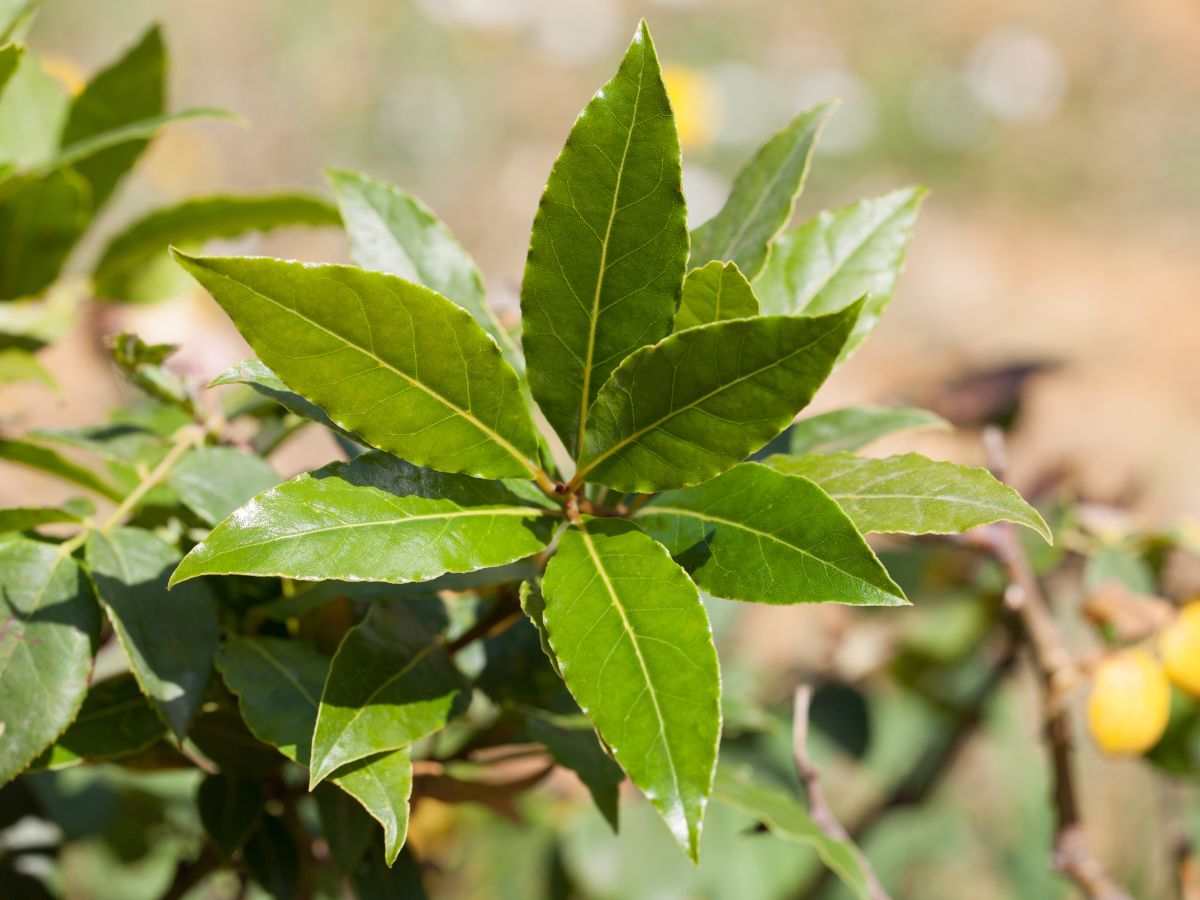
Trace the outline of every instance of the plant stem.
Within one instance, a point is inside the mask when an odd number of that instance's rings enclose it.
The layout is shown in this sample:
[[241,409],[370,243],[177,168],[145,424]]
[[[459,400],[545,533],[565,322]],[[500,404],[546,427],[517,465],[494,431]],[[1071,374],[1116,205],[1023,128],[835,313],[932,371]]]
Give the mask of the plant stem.
[[118,525],[132,512],[149,491],[164,479],[186,451],[197,445],[203,440],[204,432],[198,425],[188,425],[179,429],[173,437],[171,446],[167,453],[154,469],[143,478],[130,494],[126,496],[107,519],[100,525],[99,530],[105,532]]
[[506,592],[499,596],[490,609],[465,632],[446,646],[446,652],[452,656],[468,645],[479,639],[492,636],[506,629],[514,623],[520,616],[519,602],[513,594]]

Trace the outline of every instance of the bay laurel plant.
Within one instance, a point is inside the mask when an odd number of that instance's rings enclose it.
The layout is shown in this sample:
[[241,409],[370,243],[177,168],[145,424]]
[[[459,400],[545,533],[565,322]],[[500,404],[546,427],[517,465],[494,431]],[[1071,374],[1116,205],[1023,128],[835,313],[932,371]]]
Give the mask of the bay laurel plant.
[[[789,225],[830,102],[800,113],[744,164],[721,211],[689,230],[677,131],[651,35],[642,23],[615,75],[584,107],[551,171],[535,219],[521,288],[519,332],[492,311],[477,268],[443,223],[405,191],[349,171],[328,173],[355,266],[172,253],[224,310],[258,355],[213,380],[241,391],[218,415],[161,364],[169,351],[124,334],[112,343],[116,364],[147,395],[148,411],[103,428],[10,441],[7,458],[45,468],[116,501],[114,513],[97,519],[86,505],[1,511],[0,572],[7,625],[0,647],[0,783],[26,771],[102,759],[206,760],[198,810],[220,860],[241,859],[272,893],[286,894],[265,858],[293,858],[300,820],[263,807],[305,769],[337,871],[358,878],[371,840],[390,866],[403,847],[415,770],[474,748],[533,742],[578,776],[615,829],[618,786],[627,778],[650,800],[687,856],[697,861],[709,799],[748,811],[784,837],[816,844],[824,860],[860,894],[865,882],[852,854],[806,827],[798,801],[740,769],[719,767],[723,687],[706,603],[907,605],[864,534],[954,533],[1004,519],[1050,536],[1039,514],[987,472],[910,454],[883,459],[856,455],[871,439],[941,421],[917,409],[850,408],[794,421],[826,379],[870,333],[889,302],[924,191],[909,187]],[[299,424],[315,420],[334,435],[348,457],[280,484],[262,457]],[[91,684],[94,655],[111,625],[129,673]],[[56,440],[108,460],[120,479],[94,475],[50,449]],[[195,210],[174,213],[182,235],[208,236]],[[381,825],[348,833],[356,803]],[[65,539],[35,531],[48,522],[78,530]],[[165,231],[139,227],[151,247]]]

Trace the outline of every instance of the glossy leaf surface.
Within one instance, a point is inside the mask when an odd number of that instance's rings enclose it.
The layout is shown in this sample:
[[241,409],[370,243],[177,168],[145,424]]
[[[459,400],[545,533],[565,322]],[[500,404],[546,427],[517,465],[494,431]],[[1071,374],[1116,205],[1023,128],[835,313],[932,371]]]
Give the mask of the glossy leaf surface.
[[231,573],[316,580],[423,582],[448,572],[466,572],[509,563],[538,552],[548,544],[557,519],[546,506],[538,505],[502,484],[418,468],[381,452],[372,452],[349,463],[338,462],[301,476],[259,495],[219,525],[187,555],[172,578],[172,584],[200,575]]
[[854,324],[860,306],[854,305],[839,313],[815,318],[775,316],[725,321],[680,332],[632,355],[619,367],[597,397],[577,477],[627,491],[650,492],[702,482],[741,461],[785,429],[827,377]]
[[694,860],[698,857],[703,814],[711,788],[720,730],[720,678],[709,622],[695,585],[659,545],[627,521],[590,519],[562,535],[557,554],[550,560],[543,583],[546,628],[566,684],[632,781],[651,799],[677,840]]
[[537,469],[537,437],[515,372],[502,358],[498,347],[468,313],[429,289],[392,276],[343,266],[323,266],[250,258],[192,258],[177,254],[179,260],[215,297],[262,359],[290,387],[318,405],[341,427],[416,464],[485,477],[530,477]]
[[523,335],[531,392],[572,455],[581,444],[591,403],[611,372],[629,353],[668,334],[677,307],[688,253],[686,213],[681,184],[681,152],[673,117],[651,36],[642,23],[615,77],[597,93],[579,116],[551,173],[535,219],[521,291]]
[[703,590],[715,596],[737,600],[780,604],[832,602],[860,605],[898,605],[908,602],[839,505],[809,480],[786,475],[756,463],[744,463],[699,486],[662,493],[637,512],[636,523],[666,547]]

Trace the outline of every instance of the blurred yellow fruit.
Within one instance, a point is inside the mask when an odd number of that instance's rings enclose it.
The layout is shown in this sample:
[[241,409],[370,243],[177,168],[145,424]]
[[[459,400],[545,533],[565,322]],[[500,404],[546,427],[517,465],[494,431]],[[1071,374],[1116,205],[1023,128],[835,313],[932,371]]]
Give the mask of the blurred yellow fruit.
[[703,72],[691,68],[676,66],[665,66],[662,73],[674,114],[681,144],[686,147],[707,143],[715,132],[719,115],[719,104],[715,89],[710,80]]
[[1200,601],[1194,600],[1183,608],[1173,622],[1164,628],[1160,636],[1159,648],[1169,678],[1178,688],[1194,697],[1200,697]]
[[1118,653],[1101,663],[1095,673],[1087,708],[1089,728],[1096,743],[1104,752],[1115,755],[1136,755],[1149,750],[1162,736],[1168,723],[1170,708],[1170,685],[1163,666],[1148,652],[1137,648]]
[[41,65],[46,74],[62,84],[72,96],[78,96],[86,85],[87,79],[82,70],[69,58],[54,56],[44,56],[41,60]]

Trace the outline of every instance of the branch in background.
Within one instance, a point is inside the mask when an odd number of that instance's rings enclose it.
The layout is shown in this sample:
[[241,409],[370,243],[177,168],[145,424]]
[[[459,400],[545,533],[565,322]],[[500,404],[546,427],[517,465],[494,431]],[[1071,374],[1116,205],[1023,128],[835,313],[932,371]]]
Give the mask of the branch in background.
[[[803,684],[796,688],[794,699],[793,741],[794,762],[808,801],[809,813],[812,819],[824,833],[834,840],[848,842],[853,839],[834,815],[826,799],[819,777],[819,771],[810,758],[807,747],[808,737],[809,709],[812,697],[811,685]],[[889,896],[879,880],[867,858],[856,845],[852,845],[868,884],[869,893],[873,900],[889,900]]]
[[[1092,900],[1126,900],[1130,896],[1112,881],[1087,846],[1074,774],[1072,732],[1063,694],[1078,681],[1077,668],[1065,645],[1042,588],[1014,525],[999,522],[981,533],[982,544],[1003,566],[1009,583],[1004,600],[1019,620],[1023,635],[1030,647],[1040,686],[1044,732],[1052,767],[1053,800],[1056,819],[1056,830],[1052,863],[1056,871],[1069,878]],[[989,464],[998,479],[1003,480],[1006,458],[1002,434],[996,429],[988,429],[984,435],[989,454]]]

